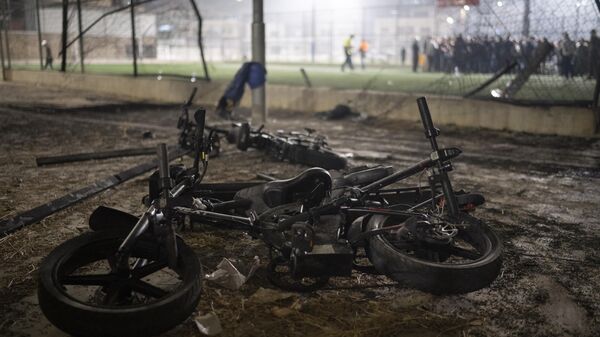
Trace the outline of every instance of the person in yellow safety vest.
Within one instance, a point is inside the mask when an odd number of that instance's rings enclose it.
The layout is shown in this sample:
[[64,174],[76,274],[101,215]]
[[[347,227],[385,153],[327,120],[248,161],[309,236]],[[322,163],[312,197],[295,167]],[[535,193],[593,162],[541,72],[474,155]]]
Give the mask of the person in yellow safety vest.
[[364,39],[362,39],[360,44],[359,47],[359,51],[361,59],[361,67],[364,71],[365,67],[365,62],[367,51],[368,53],[369,46],[366,40]]
[[341,67],[342,73],[345,69],[345,68],[347,64],[352,71],[354,68],[352,61],[352,54],[353,48],[352,41],[354,37],[353,33],[344,41],[343,47],[345,56],[345,60]]

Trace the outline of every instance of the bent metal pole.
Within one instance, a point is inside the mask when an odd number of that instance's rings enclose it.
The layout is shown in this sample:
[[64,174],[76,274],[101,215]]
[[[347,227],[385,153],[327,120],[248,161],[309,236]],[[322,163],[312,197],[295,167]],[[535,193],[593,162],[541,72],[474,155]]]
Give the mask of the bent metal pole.
[[[263,20],[263,0],[253,0],[253,11],[252,34],[252,60],[266,66],[265,53],[265,28]],[[256,125],[265,124],[267,120],[266,93],[266,81],[265,84],[252,90],[252,122]]]

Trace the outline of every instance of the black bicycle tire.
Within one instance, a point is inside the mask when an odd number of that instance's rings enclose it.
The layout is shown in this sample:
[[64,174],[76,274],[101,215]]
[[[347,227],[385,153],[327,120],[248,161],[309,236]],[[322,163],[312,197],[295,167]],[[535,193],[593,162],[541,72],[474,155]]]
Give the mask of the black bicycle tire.
[[[88,232],[64,242],[51,252],[43,261],[40,266],[38,289],[38,299],[42,311],[49,321],[63,331],[75,336],[153,336],[169,330],[185,320],[195,309],[200,298],[201,290],[201,266],[197,257],[193,250],[178,238],[179,263],[186,266],[185,275],[182,287],[169,296],[147,305],[130,306],[119,309],[87,305],[68,296],[58,289],[55,277],[60,263],[65,263],[69,256],[76,256],[76,251],[81,251],[84,247],[104,241],[122,240],[124,234],[120,232],[108,231]],[[156,241],[140,238],[139,249],[155,249]]]
[[[486,225],[481,221],[466,214],[462,217],[472,223],[471,229],[475,234],[484,235],[489,241],[491,248],[486,255],[470,264],[441,264],[421,260],[402,253],[388,242],[383,235],[377,235],[369,238],[369,257],[375,268],[394,280],[411,287],[435,294],[451,294],[466,293],[478,290],[488,286],[495,280],[499,273],[502,263],[502,244],[497,235]],[[367,225],[367,230],[374,230],[382,227],[390,216],[376,215],[371,217]]]

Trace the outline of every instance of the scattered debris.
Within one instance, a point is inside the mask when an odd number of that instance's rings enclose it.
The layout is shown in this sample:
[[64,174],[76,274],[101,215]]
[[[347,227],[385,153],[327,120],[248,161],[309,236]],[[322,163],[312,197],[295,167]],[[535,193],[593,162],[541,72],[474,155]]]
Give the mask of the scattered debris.
[[352,109],[347,105],[342,104],[338,104],[332,110],[328,111],[324,111],[315,113],[316,117],[327,120],[336,120],[348,118],[353,117],[360,117],[361,115],[360,113],[352,111]]
[[292,163],[298,163],[313,167],[319,167],[327,169],[344,169],[347,165],[347,160],[338,153],[332,150],[328,144],[326,137],[316,133],[314,129],[306,128],[301,132],[294,131],[290,132],[279,130],[275,132],[262,131],[264,126],[261,126],[257,129],[253,129],[249,123],[235,123],[231,131],[228,131],[228,139],[232,142],[236,143],[236,147],[241,151],[245,151],[249,148],[255,148],[264,151],[274,158],[281,161],[288,161]]
[[199,314],[195,317],[194,321],[199,331],[204,334],[210,336],[218,335],[223,331],[222,326],[220,320],[216,314],[212,312],[204,315]]
[[376,151],[364,150],[340,149],[338,151],[345,154],[343,155],[348,158],[363,160],[388,160],[392,158],[392,155],[389,153]]
[[294,313],[296,311],[292,309],[287,307],[280,307],[276,306],[271,309],[271,313],[275,316],[279,318],[282,318],[290,315]]
[[143,133],[142,138],[145,139],[154,139],[155,137],[154,133],[151,131],[147,131]]
[[[23,212],[12,218],[4,219],[0,221],[0,235],[5,235],[28,225],[38,222],[52,214],[103,191],[136,177],[157,167],[158,161],[154,160],[149,162],[143,163],[100,180],[79,190],[69,193],[59,198],[29,210]],[[171,151],[169,161],[187,154],[190,150],[178,149]]]
[[75,162],[93,160],[105,159],[121,157],[126,157],[146,155],[152,155],[156,153],[156,147],[152,147],[150,148],[133,148],[117,150],[74,154],[57,156],[41,157],[36,158],[36,162],[37,166]]
[[258,256],[255,256],[253,262],[249,267],[237,260],[225,258],[224,257],[217,266],[217,270],[210,274],[205,275],[205,279],[216,283],[228,289],[235,290],[239,289],[254,273],[260,265],[260,260]]
[[222,96],[219,100],[217,105],[216,112],[218,116],[224,119],[231,119],[234,108],[238,106],[244,94],[245,84],[248,83],[249,87],[253,89],[263,86],[266,81],[266,70],[263,65],[257,62],[245,62],[235,75]]
[[284,292],[279,290],[264,288],[261,287],[249,298],[248,303],[258,304],[262,304],[271,303],[299,296],[297,294],[289,292]]

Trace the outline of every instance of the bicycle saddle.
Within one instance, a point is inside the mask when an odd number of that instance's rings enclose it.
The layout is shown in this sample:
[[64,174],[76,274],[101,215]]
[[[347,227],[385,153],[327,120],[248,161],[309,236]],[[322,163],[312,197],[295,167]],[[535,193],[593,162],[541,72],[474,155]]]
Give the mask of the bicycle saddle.
[[[332,180],[329,172],[321,168],[314,167],[306,170],[294,177],[286,180],[277,180],[269,182],[264,185],[263,198],[266,204],[271,207],[308,198],[312,198],[319,199],[319,203],[325,195],[326,192],[330,191],[332,184]],[[309,194],[322,194],[322,196],[314,195]]]
[[315,167],[306,170],[294,177],[286,180],[276,180],[260,185],[240,190],[235,197],[237,199],[248,199],[252,201],[252,209],[259,214],[268,208],[298,201],[303,201],[306,207],[312,207],[319,204],[331,189],[332,185],[332,178],[328,171]]

